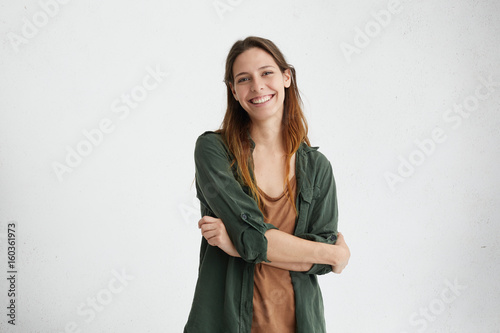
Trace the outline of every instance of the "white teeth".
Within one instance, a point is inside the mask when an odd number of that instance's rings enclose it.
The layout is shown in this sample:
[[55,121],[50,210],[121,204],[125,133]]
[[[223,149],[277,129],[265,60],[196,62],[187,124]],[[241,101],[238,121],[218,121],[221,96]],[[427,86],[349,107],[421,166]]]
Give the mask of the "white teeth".
[[251,101],[254,104],[260,104],[266,102],[272,98],[272,95],[270,95],[259,99],[255,99]]

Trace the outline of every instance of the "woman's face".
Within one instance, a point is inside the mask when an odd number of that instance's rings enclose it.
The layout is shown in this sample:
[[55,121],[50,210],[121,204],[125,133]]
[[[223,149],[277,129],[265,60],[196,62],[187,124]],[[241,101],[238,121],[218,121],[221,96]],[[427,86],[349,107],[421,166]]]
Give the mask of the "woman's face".
[[254,47],[240,54],[234,61],[233,68],[234,85],[230,85],[233,95],[253,121],[263,121],[271,118],[275,118],[281,122],[283,111],[285,92],[285,88],[289,87],[291,82],[290,77],[290,72],[287,68],[283,74],[271,55],[259,48]]

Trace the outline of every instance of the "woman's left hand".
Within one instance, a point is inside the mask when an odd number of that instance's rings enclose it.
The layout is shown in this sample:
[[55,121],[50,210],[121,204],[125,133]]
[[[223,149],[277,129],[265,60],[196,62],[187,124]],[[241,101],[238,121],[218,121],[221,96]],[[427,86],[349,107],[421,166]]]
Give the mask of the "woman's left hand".
[[350,252],[349,248],[346,243],[343,234],[340,232],[338,232],[338,237],[336,242],[334,246],[336,247],[336,251],[338,259],[336,260],[338,261],[337,265],[332,266],[332,269],[333,273],[340,274],[344,269],[347,265],[350,257]]
[[198,226],[201,230],[203,236],[211,246],[217,246],[226,253],[234,257],[240,257],[240,256],[230,239],[224,224],[221,219],[208,216],[204,216],[198,221]]

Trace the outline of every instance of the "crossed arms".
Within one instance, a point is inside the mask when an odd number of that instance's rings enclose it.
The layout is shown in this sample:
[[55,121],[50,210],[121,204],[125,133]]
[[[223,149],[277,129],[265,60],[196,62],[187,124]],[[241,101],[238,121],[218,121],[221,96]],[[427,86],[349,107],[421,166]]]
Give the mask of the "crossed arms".
[[[278,268],[294,271],[306,271],[310,270],[313,264],[328,264],[332,266],[332,271],[337,274],[341,273],[348,263],[350,256],[350,252],[342,234],[339,231],[337,240],[335,245],[327,244],[303,239],[275,229],[270,229],[264,233],[268,243],[267,252],[267,258],[272,262],[262,262],[265,264]],[[211,246],[217,246],[229,255],[236,257],[240,256],[228,235],[222,220],[208,216],[204,216],[197,222],[203,236]]]
[[245,193],[242,186],[236,179],[231,168],[229,154],[219,135],[205,132],[197,138],[195,150],[196,186],[197,196],[205,213],[198,224],[203,236],[210,245],[218,247],[226,253],[252,263],[262,263],[284,269],[304,272],[310,274],[340,273],[348,263],[350,252],[341,233],[337,233],[337,205],[335,184],[330,163],[322,154],[315,155],[317,184],[322,186],[311,203],[308,230],[293,235],[280,231],[273,224],[264,222],[264,218],[255,201]]

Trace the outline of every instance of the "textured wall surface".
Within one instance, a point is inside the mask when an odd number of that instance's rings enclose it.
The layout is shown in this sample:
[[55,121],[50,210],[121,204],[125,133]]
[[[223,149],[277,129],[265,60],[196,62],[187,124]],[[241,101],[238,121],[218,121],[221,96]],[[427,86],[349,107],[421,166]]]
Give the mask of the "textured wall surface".
[[337,184],[340,227],[353,254],[348,267],[339,275],[320,276],[329,332],[500,332],[500,292],[499,277],[500,155],[500,2],[492,0],[394,1],[245,1],[241,0],[195,1],[99,1],[39,0],[0,3],[0,273],[0,332],[181,332],[190,309],[197,275],[200,234],[197,223],[200,217],[194,186],[194,143],[200,133],[218,128],[225,109],[224,60],[234,41],[252,34],[273,40],[296,69],[309,126],[309,139],[331,160]]

